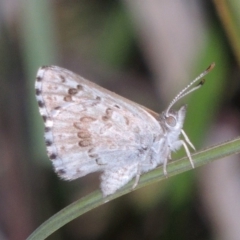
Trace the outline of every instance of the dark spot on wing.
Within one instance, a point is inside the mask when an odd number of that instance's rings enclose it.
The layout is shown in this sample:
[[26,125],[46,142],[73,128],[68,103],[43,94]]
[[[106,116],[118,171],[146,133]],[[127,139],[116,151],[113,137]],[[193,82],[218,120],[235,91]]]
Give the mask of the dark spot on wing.
[[109,120],[109,117],[107,116],[102,116],[102,120],[105,121]]
[[82,124],[83,123],[78,122],[74,122],[73,125],[74,127],[78,129],[82,129],[82,126],[81,128]]
[[98,165],[106,165],[106,163],[101,162],[101,159],[100,158],[96,158],[95,160]]
[[86,138],[84,139],[89,138],[91,137],[91,135],[88,131],[84,130],[86,131],[83,130],[81,132],[80,130],[77,134],[78,137],[81,138]]
[[68,102],[72,102],[72,97],[68,95],[69,96],[65,96],[64,99],[64,101]]
[[40,95],[42,93],[40,89],[36,89],[36,95]]
[[107,108],[105,112],[105,114],[106,115],[102,116],[102,120],[105,121],[109,120],[111,118],[113,110],[111,108]]
[[79,141],[78,145],[81,147],[86,147],[91,146],[91,142],[90,139],[87,139]]
[[48,140],[45,141],[46,145],[47,146],[51,146],[52,145],[52,141]]
[[88,116],[84,116],[86,117],[81,117],[80,120],[82,122],[90,122],[95,121],[98,119]]
[[64,76],[63,75],[59,75],[60,78],[62,83],[66,82],[66,80]]
[[41,80],[42,82],[42,77],[38,76],[37,75],[36,81],[40,82]]
[[94,158],[98,158],[98,154],[97,154],[91,153],[93,154],[89,154],[88,153],[89,157]]
[[51,160],[55,160],[57,157],[58,156],[54,153],[53,153],[49,155],[49,157]]
[[49,66],[45,65],[40,68],[43,69],[49,68]]
[[67,172],[63,169],[60,169],[55,172],[59,175],[59,176],[67,174],[65,173]]
[[51,128],[49,127],[45,127],[44,131],[47,132],[51,131]]
[[88,154],[92,154],[94,152],[94,148],[90,148],[88,151]]
[[40,101],[38,101],[38,106],[42,108],[43,106],[44,108],[44,104],[43,101],[38,100]]
[[57,110],[61,109],[61,106],[58,106],[53,109]]
[[124,117],[125,119],[126,124],[129,125],[130,122],[128,118],[126,117]]
[[46,115],[42,115],[43,121],[46,122],[47,120],[47,116]]
[[83,90],[83,86],[79,84],[77,86],[78,91],[79,90]]
[[68,91],[69,96],[70,95],[74,95],[78,93],[78,90],[74,88],[70,88]]

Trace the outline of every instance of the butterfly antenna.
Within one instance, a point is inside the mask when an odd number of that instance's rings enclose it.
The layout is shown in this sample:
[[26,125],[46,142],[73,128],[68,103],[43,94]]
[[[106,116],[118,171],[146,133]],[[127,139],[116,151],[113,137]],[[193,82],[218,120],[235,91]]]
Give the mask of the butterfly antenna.
[[[179,92],[169,105],[166,111],[166,115],[168,116],[169,111],[176,102],[185,96],[198,89],[205,83],[205,80],[203,79],[202,78],[207,74],[215,67],[215,63],[212,63],[208,68],[197,77],[191,82],[182,90]],[[191,88],[191,86],[199,80],[202,79],[195,87]]]

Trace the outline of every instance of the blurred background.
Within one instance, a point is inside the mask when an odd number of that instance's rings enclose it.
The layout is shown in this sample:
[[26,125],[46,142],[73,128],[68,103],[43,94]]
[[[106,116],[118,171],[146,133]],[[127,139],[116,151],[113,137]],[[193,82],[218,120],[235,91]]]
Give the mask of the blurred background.
[[[9,0],[1,0],[0,5],[0,164],[0,240],[18,240],[25,239],[42,223],[65,206],[99,188],[99,174],[93,174],[71,182],[64,182],[57,177],[47,156],[43,136],[43,123],[38,111],[35,95],[34,83],[37,70],[42,65],[57,65],[68,69],[104,87],[141,104],[159,113],[164,110],[175,95],[211,63],[215,61],[216,67],[206,78],[206,83],[203,88],[180,102],[189,104],[184,128],[197,150],[215,144],[231,139],[239,135],[240,83],[239,79],[240,53],[240,2],[236,0],[195,1],[165,0],[132,1],[86,0],[73,1],[53,0],[29,0],[25,1]],[[159,239],[163,240],[186,239],[200,240],[204,239],[236,240],[240,239],[240,172],[239,155],[230,158],[217,161],[206,166],[149,186],[119,198],[85,214],[54,233],[47,239]],[[174,157],[185,156],[184,151],[180,150]]]

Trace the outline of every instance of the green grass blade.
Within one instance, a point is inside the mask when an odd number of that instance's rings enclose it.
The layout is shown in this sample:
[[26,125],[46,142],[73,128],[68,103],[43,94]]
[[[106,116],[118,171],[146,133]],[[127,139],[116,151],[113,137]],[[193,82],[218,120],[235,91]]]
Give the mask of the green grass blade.
[[[44,223],[31,234],[27,240],[40,240],[45,239],[61,227],[85,213],[107,202],[132,191],[133,191],[131,187],[134,182],[130,182],[130,183],[116,193],[108,197],[104,198],[99,190],[92,193],[71,204],[54,215]],[[213,161],[214,160],[223,158],[231,155],[240,153],[240,138],[238,138],[201,151],[200,151],[192,155],[193,160],[195,164],[195,167],[198,167]],[[138,189],[142,187],[161,180],[165,180],[167,178],[163,175],[162,166],[141,176],[140,181],[136,189]],[[168,164],[168,178],[186,171],[190,170],[191,166],[187,157],[185,157],[178,160],[172,162]]]

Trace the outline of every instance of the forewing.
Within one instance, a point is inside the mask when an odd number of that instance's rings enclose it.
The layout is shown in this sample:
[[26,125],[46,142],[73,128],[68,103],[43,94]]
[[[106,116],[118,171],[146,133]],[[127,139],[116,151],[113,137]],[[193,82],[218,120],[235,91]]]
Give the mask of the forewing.
[[130,161],[137,161],[141,160],[143,151],[150,147],[154,140],[162,134],[162,130],[154,117],[139,105],[115,94],[65,69],[53,66],[49,66],[40,68],[37,74],[36,85],[36,94],[40,112],[43,118],[45,125],[45,139],[47,147],[48,156],[52,161],[56,171],[60,177],[69,180],[83,176],[91,172],[101,171],[107,168],[121,166]]

